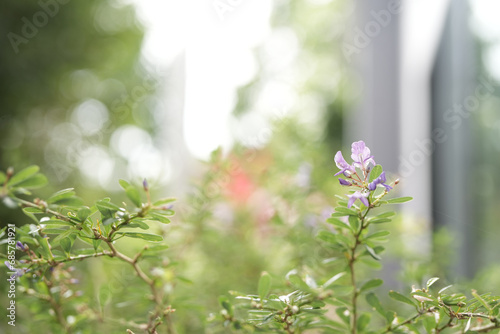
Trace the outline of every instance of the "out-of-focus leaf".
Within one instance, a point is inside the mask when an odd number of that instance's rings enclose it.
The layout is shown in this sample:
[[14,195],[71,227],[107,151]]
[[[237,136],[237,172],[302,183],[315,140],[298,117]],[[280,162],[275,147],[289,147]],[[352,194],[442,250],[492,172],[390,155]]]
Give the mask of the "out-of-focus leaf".
[[154,202],[153,205],[153,206],[157,207],[171,203],[177,200],[174,198],[165,198]]
[[134,219],[125,227],[129,227],[134,228],[138,227],[144,230],[150,229],[149,228],[149,226],[144,220],[140,219]]
[[433,314],[429,314],[422,317],[422,323],[427,333],[432,333],[436,326],[436,319]]
[[369,313],[362,313],[359,317],[357,323],[357,328],[358,332],[362,332],[366,328],[369,323],[371,319],[371,314]]
[[342,228],[349,228],[349,227],[346,223],[339,219],[334,217],[333,217],[326,219],[326,222],[335,226],[335,227]]
[[228,314],[232,316],[233,314],[233,308],[229,300],[226,296],[220,296],[219,298],[219,302],[222,307],[228,312]]
[[51,242],[54,246],[58,245],[62,239],[67,238],[71,235],[73,234],[77,234],[78,232],[78,230],[74,228],[67,230],[60,234],[55,237]]
[[352,209],[343,207],[336,207],[335,209],[335,213],[343,214],[345,217],[345,215],[358,216],[358,212]]
[[139,208],[142,206],[142,203],[139,192],[136,188],[132,187],[128,187],[125,191],[126,194],[129,199]]
[[383,170],[383,169],[381,165],[378,165],[374,166],[370,173],[369,178],[369,182],[375,181],[374,180],[378,177],[379,177]]
[[435,282],[439,280],[439,277],[434,277],[430,279],[429,279],[426,284],[426,288],[429,289]]
[[263,272],[259,280],[258,287],[258,293],[262,302],[265,299],[269,292],[271,287],[272,281],[271,277],[267,272]]
[[0,185],[3,185],[5,182],[6,178],[6,174],[4,172],[0,171]]
[[72,246],[72,243],[70,238],[66,237],[66,238],[61,239],[60,244],[61,247],[66,254],[69,254],[70,251]]
[[153,218],[159,222],[165,224],[167,224],[171,222],[167,217],[159,213],[155,212],[151,212],[150,215]]
[[400,198],[396,198],[387,200],[387,203],[391,204],[395,204],[404,203],[412,200],[414,198],[410,197],[398,197]]
[[75,196],[74,188],[68,188],[59,191],[50,196],[47,200],[48,203],[55,203],[62,199],[67,198],[69,198]]
[[146,233],[132,232],[116,232],[115,235],[122,235],[127,237],[143,239],[144,240],[158,242],[163,240],[163,237],[159,235]]
[[8,186],[13,187],[35,175],[39,170],[39,167],[35,165],[32,165],[16,173],[11,177],[7,183]]
[[360,292],[363,292],[380,286],[383,284],[383,280],[381,279],[372,279],[364,283],[360,289]]
[[29,217],[38,224],[39,224],[39,222],[38,218],[36,218],[35,214],[44,213],[43,211],[37,208],[31,207],[25,207],[27,208],[23,208],[22,210],[25,215]]
[[367,245],[365,245],[365,247],[369,255],[372,256],[373,259],[380,261],[381,259],[381,257],[376,254],[375,250]]
[[390,232],[385,230],[383,231],[376,232],[372,234],[367,236],[365,239],[386,239],[384,238],[390,235]]
[[395,300],[408,304],[415,307],[417,306],[414,301],[407,297],[403,295],[398,292],[392,290],[389,292],[389,296]]
[[289,282],[297,288],[303,291],[310,291],[310,289],[308,285],[301,279],[299,275],[295,274],[290,274],[292,275],[288,275],[287,280],[288,278]]
[[373,293],[368,293],[365,297],[369,305],[381,315],[385,318],[386,314],[385,310],[383,308],[377,296],[372,292]]
[[348,325],[350,325],[350,314],[347,308],[348,307],[340,307],[335,310],[336,313],[342,321]]
[[36,174],[22,181],[17,183],[14,187],[19,188],[26,188],[30,189],[43,187],[44,186],[48,184],[48,179],[42,174]]
[[355,233],[357,233],[359,230],[360,226],[360,222],[358,216],[349,216],[348,220],[352,231]]
[[324,289],[325,288],[329,286],[336,281],[342,277],[347,273],[344,272],[342,272],[335,275],[326,282],[323,285]]
[[77,213],[77,217],[79,221],[84,222],[91,213],[91,210],[87,207],[83,207],[79,209]]

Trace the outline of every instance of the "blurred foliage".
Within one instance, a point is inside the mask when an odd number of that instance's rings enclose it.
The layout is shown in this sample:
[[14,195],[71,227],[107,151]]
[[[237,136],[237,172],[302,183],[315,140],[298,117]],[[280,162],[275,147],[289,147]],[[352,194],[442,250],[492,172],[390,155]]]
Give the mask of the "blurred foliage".
[[[55,184],[72,184],[84,167],[82,161],[92,148],[102,153],[101,160],[106,160],[108,155],[119,161],[125,167],[128,162],[106,148],[114,131],[123,124],[133,123],[149,131],[153,129],[151,116],[145,118],[142,110],[147,102],[147,97],[153,93],[158,83],[147,71],[140,57],[143,29],[136,16],[134,6],[111,0],[67,1],[55,0],[33,1],[15,1],[7,0],[0,3],[0,31],[3,37],[0,41],[0,100],[2,107],[0,118],[0,166],[14,166],[21,168],[33,163],[39,164]],[[124,173],[114,167],[115,172]]]
[[342,41],[344,27],[348,21],[352,4],[347,1],[314,1],[283,0],[274,2],[274,8],[271,20],[272,30],[270,36],[262,46],[256,48],[255,52],[259,66],[258,74],[252,81],[239,89],[234,115],[241,119],[258,115],[263,118],[271,118],[277,115],[290,113],[299,115],[303,121],[313,125],[316,131],[315,135],[324,138],[331,149],[340,145],[343,134],[342,129],[343,112],[347,110],[353,98],[354,87],[345,58],[342,54],[340,46]]

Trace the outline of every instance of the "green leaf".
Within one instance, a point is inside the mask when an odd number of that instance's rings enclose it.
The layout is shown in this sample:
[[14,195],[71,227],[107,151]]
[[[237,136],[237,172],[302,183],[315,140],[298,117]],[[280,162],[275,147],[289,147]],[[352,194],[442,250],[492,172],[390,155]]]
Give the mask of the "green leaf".
[[476,290],[472,290],[472,294],[475,299],[481,303],[483,307],[490,312],[492,311],[491,307],[479,294],[478,295]]
[[377,255],[374,249],[373,249],[367,245],[365,245],[366,250],[367,250],[369,255],[373,257],[372,258],[378,261],[382,260],[381,259],[380,256]]
[[381,279],[372,279],[363,284],[363,285],[360,289],[360,293],[380,286],[383,284],[383,280]]
[[411,299],[395,291],[391,290],[389,293],[389,296],[393,299],[410,305],[416,307],[416,306],[415,302]]
[[375,260],[371,258],[359,258],[359,262],[360,262],[374,269],[380,269],[382,268],[382,264],[378,261]]
[[91,213],[91,210],[87,207],[83,207],[79,209],[77,213],[77,217],[79,221],[84,222]]
[[50,196],[47,201],[49,203],[55,203],[63,199],[75,196],[74,188],[68,188],[59,191]]
[[383,169],[381,165],[377,165],[375,166],[374,166],[370,173],[369,178],[369,182],[371,182],[375,180],[376,178],[380,176],[380,175],[383,171]]
[[99,210],[100,210],[100,208],[112,211],[116,211],[120,210],[120,207],[106,200],[101,200],[97,202],[96,201],[96,205]]
[[3,185],[5,182],[6,178],[6,174],[4,172],[0,171],[0,185]]
[[44,186],[49,183],[48,182],[47,178],[42,174],[36,174],[18,183],[14,186],[17,188],[31,188],[31,189],[35,188],[39,188]]
[[382,239],[390,235],[390,231],[384,231],[386,230],[382,231],[376,232],[370,235],[369,235],[365,238],[366,240],[371,239]]
[[355,233],[358,233],[360,226],[360,222],[358,217],[356,216],[349,216],[348,220],[352,231]]
[[75,224],[71,222],[66,221],[58,219],[49,219],[51,220],[47,220],[43,221],[43,224],[48,226],[49,225],[61,225],[74,226]]
[[68,237],[61,239],[60,244],[61,247],[68,256],[71,249],[72,245],[71,239]]
[[310,291],[310,289],[308,285],[296,274],[292,274],[287,277],[287,278],[289,282],[297,288],[303,291]]
[[132,232],[116,232],[115,235],[122,235],[127,237],[143,239],[144,240],[157,242],[163,240],[163,237],[159,235],[146,233]]
[[53,204],[55,204],[61,206],[78,207],[82,205],[83,203],[82,199],[78,197],[74,196],[75,197],[69,197],[60,199],[60,200]]
[[61,240],[70,236],[70,235],[78,233],[78,232],[79,231],[74,228],[67,230],[56,236],[51,242],[51,244],[55,246],[59,244]]
[[386,317],[386,313],[383,308],[377,296],[373,293],[368,293],[365,298],[370,306],[375,310],[383,317],[385,318]]
[[433,314],[429,314],[422,317],[422,323],[427,333],[432,333],[433,331],[436,327],[436,319]]
[[346,223],[339,219],[334,217],[333,217],[326,219],[326,222],[335,226],[335,227],[342,228],[349,228],[349,227]]
[[387,203],[392,204],[404,203],[412,200],[414,198],[410,197],[398,197],[400,198],[396,198],[387,200]]
[[220,296],[219,298],[219,302],[222,307],[228,312],[228,314],[232,316],[233,312],[233,308],[229,300],[226,296]]
[[128,187],[125,191],[128,198],[139,208],[142,206],[142,202],[140,196],[140,195],[137,189],[133,187]]
[[169,246],[164,244],[157,244],[159,245],[154,245],[150,246],[148,245],[145,249],[145,251],[150,252],[157,252],[165,250],[169,248]]
[[140,219],[134,219],[125,227],[129,227],[134,228],[138,227],[144,230],[145,230],[149,229],[149,225],[144,221],[146,220]]
[[347,273],[343,272],[342,272],[335,275],[326,282],[323,284],[323,288],[325,288],[329,286]]
[[426,284],[426,288],[429,289],[438,279],[439,281],[439,277],[434,277],[430,279],[429,279]]
[[261,301],[263,301],[268,294],[270,290],[272,282],[271,276],[266,272],[262,272],[258,285],[258,293],[260,297]]
[[394,211],[390,211],[383,213],[373,217],[372,219],[384,218],[388,218],[392,217],[396,215],[396,212]]
[[390,222],[393,220],[389,218],[372,218],[367,221],[371,224],[378,224],[383,223]]
[[119,179],[119,183],[121,187],[125,190],[130,187],[131,187],[130,183],[128,181],[121,179]]
[[359,316],[357,323],[357,328],[358,332],[362,332],[367,326],[369,323],[371,319],[371,314],[369,313],[362,313],[361,316]]
[[32,165],[22,170],[11,177],[7,184],[9,187],[15,186],[24,181],[28,179],[34,175],[39,171],[39,167],[35,165]]
[[27,208],[23,208],[22,210],[25,215],[29,217],[38,224],[39,224],[39,222],[38,218],[36,218],[35,214],[44,213],[43,211],[37,208],[31,207],[25,207]]
[[102,241],[103,240],[98,239],[94,239],[92,240],[93,246],[95,251],[97,252],[98,249]]
[[161,206],[176,201],[176,199],[174,198],[165,198],[154,202],[153,205],[155,207]]
[[336,207],[335,210],[336,211],[335,213],[343,214],[344,216],[347,215],[354,216],[358,216],[358,212],[352,209],[347,208],[343,207]]
[[350,325],[350,313],[348,313],[348,309],[345,307],[340,307],[336,309],[335,310],[336,313],[342,321],[348,325]]
[[449,285],[445,287],[443,287],[443,288],[439,290],[438,295],[441,295],[444,291],[453,286],[454,285]]
[[171,221],[166,216],[156,212],[151,212],[150,215],[155,220],[161,223],[166,224],[170,223]]
[[38,240],[40,244],[41,248],[42,251],[43,249],[43,255],[47,257],[51,260],[53,260],[53,255],[50,249],[50,246],[48,242],[48,238],[44,238],[40,237]]

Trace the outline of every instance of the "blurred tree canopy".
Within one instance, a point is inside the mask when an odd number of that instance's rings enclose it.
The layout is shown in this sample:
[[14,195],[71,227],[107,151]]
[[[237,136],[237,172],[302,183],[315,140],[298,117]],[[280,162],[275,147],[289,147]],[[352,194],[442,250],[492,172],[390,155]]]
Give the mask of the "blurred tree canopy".
[[[20,168],[33,163],[40,165],[52,180],[63,182],[74,177],[73,172],[78,170],[78,157],[89,145],[106,146],[110,136],[119,125],[134,121],[134,109],[138,109],[137,102],[144,101],[144,96],[132,95],[134,87],[144,88],[140,93],[151,94],[154,88],[145,85],[146,72],[139,57],[144,30],[136,17],[133,5],[124,5],[117,1],[79,1],[57,0],[23,1],[8,0],[0,2],[0,105],[0,167],[14,166]],[[145,121],[141,126],[148,126]]]
[[[341,44],[343,36],[343,30],[348,21],[352,4],[345,1],[312,1],[283,0],[274,2],[273,14],[271,18],[272,32],[264,44],[256,49],[256,55],[259,65],[258,75],[251,82],[238,90],[238,101],[233,114],[240,118],[252,112],[270,114],[296,113],[301,115],[301,119],[316,129],[316,135],[330,145],[331,149],[340,147],[342,136],[342,114],[352,101],[353,86],[349,80],[349,67],[341,51]],[[261,110],[261,100],[272,99],[275,110]]]

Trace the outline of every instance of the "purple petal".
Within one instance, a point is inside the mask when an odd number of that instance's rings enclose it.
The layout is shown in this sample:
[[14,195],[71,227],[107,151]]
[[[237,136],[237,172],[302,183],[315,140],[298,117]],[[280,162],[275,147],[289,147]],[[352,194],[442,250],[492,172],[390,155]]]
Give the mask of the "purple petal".
[[25,246],[19,241],[17,241],[16,245],[19,250],[24,251],[26,250]]
[[345,180],[341,178],[339,178],[339,183],[344,186],[351,186],[352,184],[348,181]]
[[370,155],[370,149],[365,145],[364,141],[357,141],[352,144],[351,148],[352,154],[351,156],[352,160],[358,163],[363,163],[366,159],[371,158]]
[[354,203],[356,199],[357,198],[353,196],[355,195],[348,195],[349,198],[348,203],[348,208],[352,208],[351,207]]
[[369,207],[369,202],[366,196],[364,195],[363,195],[359,198],[362,203],[367,207]]

